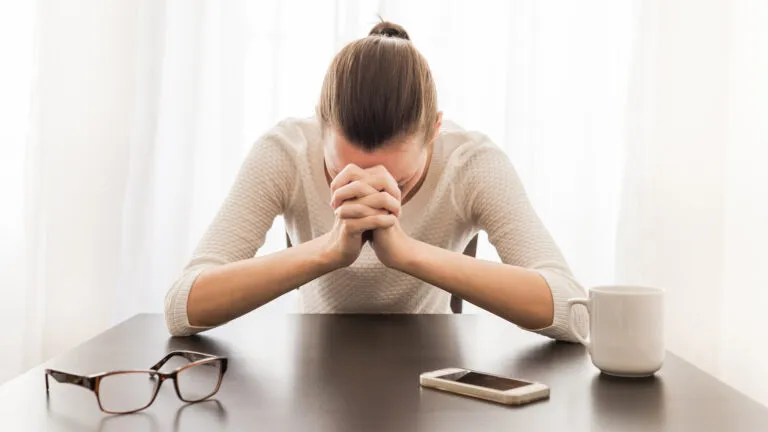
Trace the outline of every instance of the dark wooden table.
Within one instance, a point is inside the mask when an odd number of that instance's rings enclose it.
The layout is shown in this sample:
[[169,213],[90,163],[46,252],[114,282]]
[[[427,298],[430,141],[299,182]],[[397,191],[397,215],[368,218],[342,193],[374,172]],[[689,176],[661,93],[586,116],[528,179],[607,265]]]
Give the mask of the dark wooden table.
[[[84,344],[0,386],[0,431],[184,431],[249,430],[282,431],[460,430],[473,431],[512,430],[527,431],[768,431],[768,409],[670,353],[661,372],[654,379],[628,380],[604,377],[592,366],[582,346],[553,342],[493,318],[464,315],[406,316],[304,315],[266,316],[256,313],[199,337],[168,338],[161,315],[139,315],[107,331]],[[92,392],[75,386],[52,382],[50,395],[46,398],[43,369],[48,366],[83,374],[123,368],[148,368],[168,351],[183,348],[230,356],[230,366],[219,393],[212,401],[189,405],[178,400],[170,384],[163,386],[155,403],[141,414],[111,416],[100,413]],[[546,383],[551,387],[551,399],[522,407],[507,407],[418,387],[419,373],[454,365]]]

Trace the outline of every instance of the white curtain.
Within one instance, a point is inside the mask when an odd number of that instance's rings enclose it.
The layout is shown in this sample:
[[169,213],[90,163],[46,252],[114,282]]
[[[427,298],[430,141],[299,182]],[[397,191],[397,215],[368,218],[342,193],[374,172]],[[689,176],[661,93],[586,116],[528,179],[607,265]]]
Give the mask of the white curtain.
[[26,240],[24,232],[25,159],[27,137],[29,132],[31,89],[34,78],[34,40],[36,8],[34,2],[2,2],[0,8],[0,76],[0,352],[0,381],[19,372],[30,364],[24,353],[26,343],[25,326],[27,311],[28,288],[25,275],[25,250]]
[[619,220],[616,267],[618,280],[661,286],[667,289],[667,338],[670,349],[768,405],[768,349],[760,337],[768,327],[768,247],[768,61],[768,3],[761,0],[715,1],[685,0],[644,2],[638,16],[639,24],[628,116],[627,155]]
[[[405,26],[434,69],[444,115],[468,128],[485,132],[509,153],[538,211],[584,285],[632,281],[664,286],[669,292],[669,347],[767,402],[767,390],[752,383],[736,367],[768,381],[766,368],[744,359],[768,355],[745,339],[743,329],[768,324],[758,313],[766,308],[766,274],[758,270],[768,256],[758,244],[767,244],[766,178],[760,162],[766,159],[766,51],[768,21],[762,1],[691,0],[561,1],[334,1],[40,0],[4,4],[0,20],[0,44],[9,75],[1,78],[0,116],[0,172],[3,210],[0,214],[0,295],[0,350],[13,355],[2,357],[0,380],[70,347],[138,312],[160,312],[163,296],[221,202],[250,143],[282,117],[312,115],[325,69],[333,56],[347,41],[364,36],[380,16]],[[278,219],[261,254],[284,247],[283,224]],[[290,294],[258,313],[283,313],[294,310]],[[495,260],[494,249],[482,241],[479,256]]]

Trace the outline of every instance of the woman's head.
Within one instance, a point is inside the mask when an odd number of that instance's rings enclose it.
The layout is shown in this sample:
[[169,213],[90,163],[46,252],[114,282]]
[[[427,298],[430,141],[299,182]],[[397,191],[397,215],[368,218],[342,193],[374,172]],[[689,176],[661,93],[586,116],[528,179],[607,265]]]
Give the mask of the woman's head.
[[351,162],[362,167],[383,164],[396,179],[404,184],[411,180],[417,180],[423,172],[427,153],[427,145],[435,138],[441,119],[437,107],[436,88],[427,62],[412,44],[406,31],[400,26],[382,21],[372,29],[367,37],[354,41],[342,49],[333,60],[325,76],[318,108],[318,115],[329,139],[326,146],[326,162],[332,176]]

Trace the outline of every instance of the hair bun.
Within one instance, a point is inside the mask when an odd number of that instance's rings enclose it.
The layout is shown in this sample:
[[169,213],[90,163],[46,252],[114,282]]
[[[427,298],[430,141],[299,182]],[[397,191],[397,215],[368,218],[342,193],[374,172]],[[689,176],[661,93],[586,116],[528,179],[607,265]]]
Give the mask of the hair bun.
[[401,26],[387,21],[382,21],[372,28],[370,32],[369,31],[369,36],[378,35],[386,37],[400,38],[401,39],[410,40],[409,36],[405,29]]

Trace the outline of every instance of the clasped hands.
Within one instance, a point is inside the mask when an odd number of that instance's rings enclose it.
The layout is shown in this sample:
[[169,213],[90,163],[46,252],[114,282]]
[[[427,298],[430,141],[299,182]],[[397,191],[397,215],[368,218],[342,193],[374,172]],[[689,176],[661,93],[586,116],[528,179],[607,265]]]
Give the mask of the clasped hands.
[[379,260],[388,267],[396,268],[403,263],[409,252],[409,243],[413,241],[400,227],[399,220],[401,209],[401,191],[392,175],[381,165],[365,169],[352,164],[345,167],[331,182],[331,206],[334,210],[335,218],[333,229],[327,234],[328,246],[337,265],[342,267],[351,265],[358,257],[365,242],[370,240],[373,248]]

